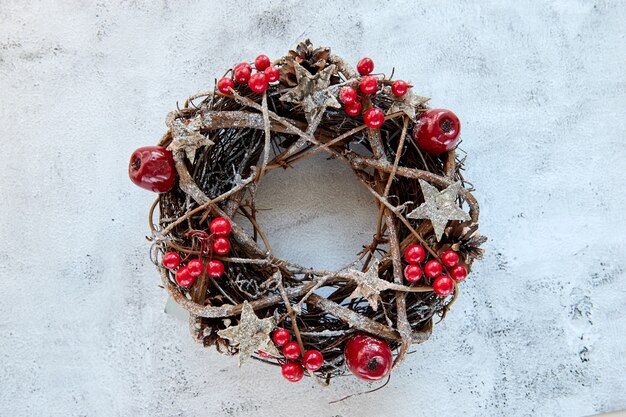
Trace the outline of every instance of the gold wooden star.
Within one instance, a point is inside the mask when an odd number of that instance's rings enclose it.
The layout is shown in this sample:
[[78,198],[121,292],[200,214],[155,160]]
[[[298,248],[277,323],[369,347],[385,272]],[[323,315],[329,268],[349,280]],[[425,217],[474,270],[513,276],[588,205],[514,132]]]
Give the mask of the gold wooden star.
[[470,220],[469,214],[460,208],[457,203],[458,192],[462,189],[462,183],[458,181],[441,191],[427,182],[420,179],[419,182],[424,196],[425,202],[408,214],[406,218],[415,219],[428,219],[432,223],[437,241],[441,239],[447,224],[450,220],[461,220],[465,221]]
[[171,151],[175,154],[183,152],[191,163],[194,162],[197,149],[204,146],[210,146],[215,143],[199,131],[202,126],[202,118],[200,114],[190,121],[186,123],[175,117],[174,113],[170,113],[167,118],[166,123],[170,129],[173,139],[167,149]]
[[416,109],[421,105],[425,103],[430,100],[429,98],[420,96],[413,94],[410,90],[403,96],[395,99],[386,114],[390,114],[398,112],[404,112],[411,120],[416,121]]
[[331,76],[336,73],[336,65],[331,65],[313,75],[307,69],[296,63],[295,65],[297,85],[280,97],[281,101],[294,103],[301,105],[305,113],[306,119],[310,123],[320,111],[325,111],[326,107],[340,108],[341,106],[333,94],[329,90]]
[[274,356],[280,356],[269,335],[276,325],[276,320],[272,317],[261,319],[257,317],[249,303],[244,301],[240,320],[238,325],[229,327],[225,329],[218,331],[218,335],[239,344],[239,356],[238,361],[239,367],[257,351],[261,350]]
[[369,267],[365,273],[358,270],[351,269],[347,271],[347,274],[350,279],[358,285],[349,298],[365,297],[373,310],[376,311],[380,300],[380,292],[388,289],[392,289],[396,287],[393,283],[380,279],[378,273],[379,261],[377,258]]

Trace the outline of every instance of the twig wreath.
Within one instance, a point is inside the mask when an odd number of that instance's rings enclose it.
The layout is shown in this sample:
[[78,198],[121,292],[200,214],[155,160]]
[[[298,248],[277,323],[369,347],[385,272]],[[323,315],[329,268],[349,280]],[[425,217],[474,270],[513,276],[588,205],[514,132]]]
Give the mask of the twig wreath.
[[[402,361],[412,343],[422,343],[430,337],[435,316],[443,318],[460,293],[458,285],[466,276],[474,260],[481,257],[484,238],[477,233],[479,207],[460,171],[464,161],[455,155],[461,123],[451,111],[427,107],[428,99],[412,93],[410,84],[373,73],[374,65],[370,58],[363,58],[354,69],[327,48],[314,48],[307,40],[275,62],[260,54],[253,66],[244,62],[229,70],[212,91],[195,94],[166,118],[167,131],[157,146],[139,148],[131,157],[128,174],[137,185],[160,193],[149,212],[153,259],[160,272],[163,286],[177,303],[190,313],[190,331],[197,341],[228,355],[238,354],[239,365],[251,358],[280,367],[285,378],[296,382],[306,374],[322,385],[348,370],[365,381],[382,379]],[[365,242],[355,261],[336,271],[312,269],[275,256],[256,219],[255,195],[266,173],[276,169],[290,169],[298,162],[320,152],[349,166],[360,183],[372,194],[378,206],[377,227],[371,242]]]

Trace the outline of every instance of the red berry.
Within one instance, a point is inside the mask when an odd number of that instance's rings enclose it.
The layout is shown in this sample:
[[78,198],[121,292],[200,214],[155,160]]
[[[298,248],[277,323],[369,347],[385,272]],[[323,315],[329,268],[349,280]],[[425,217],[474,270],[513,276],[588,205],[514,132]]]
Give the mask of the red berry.
[[315,350],[309,350],[304,353],[302,362],[304,366],[307,370],[314,371],[320,369],[323,364],[323,356],[319,351]]
[[255,62],[255,68],[259,71],[263,71],[270,66],[271,63],[269,57],[265,55],[260,55],[256,57]]
[[196,278],[201,275],[204,271],[204,265],[201,260],[197,259],[193,259],[187,263],[187,268],[192,277]]
[[251,73],[251,66],[247,63],[241,63],[237,64],[233,70],[233,77],[236,82],[241,83],[247,83],[250,77]]
[[411,86],[409,84],[402,80],[398,80],[394,82],[393,82],[391,88],[392,92],[395,96],[400,97],[406,94],[408,90]]
[[220,255],[226,255],[230,250],[231,246],[229,240],[223,237],[218,237],[213,243],[212,247],[213,251]]
[[446,250],[441,256],[442,263],[447,267],[450,268],[454,266],[458,263],[459,259],[459,257],[457,253],[452,250]]
[[357,98],[357,93],[355,89],[351,87],[347,86],[340,88],[340,90],[339,97],[341,102],[345,105],[349,105],[354,104]]
[[275,330],[272,335],[272,339],[276,345],[281,346],[283,346],[291,340],[291,335],[289,331],[283,328],[278,328],[280,329]]
[[374,69],[374,65],[373,60],[367,57],[363,57],[357,64],[357,69],[360,75],[367,75],[371,73]]
[[361,334],[354,337],[347,342],[344,351],[344,355],[347,366],[354,375],[361,379],[369,381],[373,381],[382,379],[390,372],[393,362],[392,353],[388,345],[385,341],[366,335]]
[[234,81],[230,78],[223,77],[218,80],[217,86],[219,91],[225,94],[229,94],[231,93],[231,89],[234,89]]
[[460,282],[464,280],[467,276],[467,270],[464,266],[459,264],[455,266],[450,270],[450,274],[452,278],[453,279],[457,282]]
[[266,90],[268,86],[268,82],[267,78],[265,74],[261,72],[257,72],[250,77],[248,84],[251,90],[257,93],[261,93]]
[[378,86],[378,82],[376,78],[373,76],[365,76],[361,81],[359,85],[359,87],[360,91],[364,94],[372,94],[376,92]]
[[209,276],[216,279],[221,277],[223,275],[224,271],[224,266],[222,262],[218,260],[211,260],[207,263],[207,267],[206,269]]
[[298,359],[301,353],[301,350],[297,342],[293,341],[284,345],[283,350],[283,355],[288,359],[293,360]]
[[424,248],[417,244],[411,244],[405,249],[404,256],[405,260],[409,263],[414,264],[418,264],[422,262],[425,258],[426,254]]
[[423,273],[423,272],[420,266],[411,264],[406,267],[404,271],[404,275],[406,280],[413,283],[419,281]]
[[291,382],[297,382],[301,380],[304,375],[304,370],[302,366],[298,363],[294,362],[289,362],[284,364],[281,368],[281,372],[284,378]]
[[366,125],[370,128],[375,129],[379,128],[384,124],[385,116],[381,109],[375,108],[371,108],[365,112],[364,117],[364,121]]
[[445,275],[440,275],[433,283],[433,289],[436,294],[440,296],[445,297],[449,295],[453,292],[454,287],[454,283],[452,279]]
[[178,267],[180,264],[181,259],[178,253],[170,251],[170,252],[165,253],[162,260],[162,265],[166,268],[172,270]]
[[231,223],[227,218],[223,217],[217,217],[211,221],[210,225],[210,229],[211,233],[219,237],[225,237],[229,235],[231,231],[232,227]]
[[265,74],[268,80],[268,82],[273,82],[278,81],[278,80],[280,76],[280,72],[277,68],[273,66],[268,66],[264,71]]
[[195,279],[191,274],[188,268],[186,267],[182,267],[177,270],[175,278],[179,286],[186,288],[190,287],[194,283]]
[[428,153],[437,154],[448,152],[456,146],[461,127],[458,117],[451,111],[444,109],[431,109],[421,115],[413,130],[413,138],[419,148]]
[[356,101],[355,102],[349,105],[345,105],[345,112],[349,115],[355,117],[353,116],[357,116],[361,113],[362,109],[362,106],[360,102]]
[[158,146],[145,146],[134,151],[130,159],[128,171],[131,181],[136,185],[142,188],[158,193],[162,193],[170,191],[174,187],[176,180],[176,171],[172,153],[164,147]]
[[435,260],[430,260],[432,261],[427,262],[424,268],[424,271],[427,276],[431,278],[434,278],[441,274],[443,269],[441,263]]

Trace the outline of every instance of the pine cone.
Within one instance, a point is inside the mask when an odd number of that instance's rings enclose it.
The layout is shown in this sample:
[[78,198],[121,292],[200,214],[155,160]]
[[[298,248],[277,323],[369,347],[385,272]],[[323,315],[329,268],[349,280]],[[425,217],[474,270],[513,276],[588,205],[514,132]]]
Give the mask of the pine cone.
[[487,241],[487,237],[475,232],[478,230],[478,223],[468,227],[466,223],[454,222],[455,224],[447,229],[446,232],[451,241],[456,242],[449,247],[453,250],[459,252],[464,255],[468,262],[471,262],[476,259],[481,259],[485,251],[480,246]]
[[330,48],[326,47],[314,48],[310,40],[308,39],[298,44],[295,50],[290,50],[280,71],[280,83],[289,86],[295,86],[297,82],[295,71],[295,64],[297,63],[307,69],[311,74],[315,74],[326,66],[328,58],[330,54]]

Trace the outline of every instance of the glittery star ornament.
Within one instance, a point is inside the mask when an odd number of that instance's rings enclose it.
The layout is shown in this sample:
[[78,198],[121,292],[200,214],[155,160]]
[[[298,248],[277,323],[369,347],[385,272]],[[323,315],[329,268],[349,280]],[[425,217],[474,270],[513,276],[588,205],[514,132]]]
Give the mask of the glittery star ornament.
[[336,65],[331,65],[313,75],[306,69],[296,62],[295,67],[297,85],[280,97],[281,101],[293,103],[301,105],[305,113],[306,118],[309,123],[314,119],[318,112],[323,112],[328,107],[339,108],[341,107],[334,95],[329,89],[331,76],[336,73]]
[[240,320],[238,325],[229,327],[225,329],[218,331],[218,335],[231,341],[239,344],[239,357],[238,362],[240,366],[253,355],[256,351],[260,350],[274,356],[280,357],[280,354],[273,343],[270,337],[270,333],[276,326],[276,320],[272,317],[261,319],[257,317],[249,303],[244,301]]
[[430,100],[429,98],[416,95],[409,91],[404,95],[395,99],[387,112],[389,114],[400,112],[404,112],[411,120],[416,121],[416,108]]
[[450,220],[460,220],[465,221],[470,220],[469,214],[460,208],[456,201],[459,192],[462,188],[461,182],[459,181],[440,191],[435,187],[420,178],[419,183],[425,198],[425,202],[408,214],[406,218],[415,219],[428,219],[432,223],[437,241],[441,239],[447,224]]
[[202,125],[202,118],[200,114],[193,119],[187,124],[176,118],[173,112],[167,116],[166,125],[170,128],[173,139],[167,149],[176,154],[180,152],[184,152],[188,160],[192,163],[194,162],[197,149],[204,146],[210,146],[215,143],[199,132]]
[[351,269],[347,271],[347,274],[352,281],[358,285],[349,298],[365,297],[373,310],[376,311],[380,300],[380,292],[384,290],[391,289],[395,287],[393,283],[380,279],[378,273],[379,262],[377,258],[369,267],[365,273],[357,270]]

